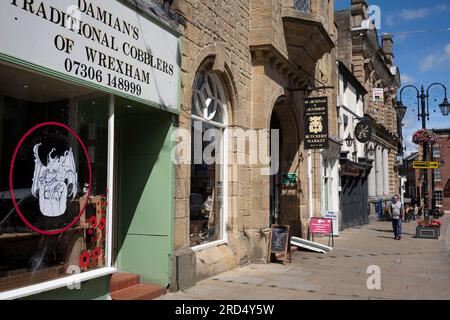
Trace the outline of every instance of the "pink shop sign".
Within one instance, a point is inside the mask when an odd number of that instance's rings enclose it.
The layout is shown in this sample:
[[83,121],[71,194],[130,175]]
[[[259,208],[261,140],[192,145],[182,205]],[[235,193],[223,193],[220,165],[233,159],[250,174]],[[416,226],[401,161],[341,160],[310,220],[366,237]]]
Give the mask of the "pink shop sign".
[[313,217],[310,221],[310,233],[315,234],[324,234],[329,235],[333,233],[332,224],[332,219],[326,218],[320,218]]

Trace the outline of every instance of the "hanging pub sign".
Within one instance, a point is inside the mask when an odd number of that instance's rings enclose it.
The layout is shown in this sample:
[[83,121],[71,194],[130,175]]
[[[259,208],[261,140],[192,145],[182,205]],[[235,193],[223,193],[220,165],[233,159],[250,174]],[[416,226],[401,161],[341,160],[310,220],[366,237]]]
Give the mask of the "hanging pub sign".
[[370,122],[367,118],[363,118],[356,126],[355,131],[355,136],[358,141],[362,143],[366,143],[370,141],[372,136],[372,128]]
[[44,70],[64,79],[69,79],[144,103],[157,105],[167,109],[178,110],[180,66],[181,55],[178,35],[154,22],[150,17],[121,1],[81,0],[38,1],[18,0],[0,1],[0,30],[4,30],[0,43],[0,59],[25,65],[39,71]]
[[304,127],[305,141],[305,149],[328,149],[329,147],[328,115],[328,97],[318,97],[316,98],[308,98],[304,99],[305,107]]

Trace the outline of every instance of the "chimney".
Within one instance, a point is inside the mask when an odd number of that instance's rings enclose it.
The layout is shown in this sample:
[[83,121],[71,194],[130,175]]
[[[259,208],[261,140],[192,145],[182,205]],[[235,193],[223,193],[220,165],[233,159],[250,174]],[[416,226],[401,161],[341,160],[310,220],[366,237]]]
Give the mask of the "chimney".
[[352,0],[351,2],[351,6],[352,26],[354,28],[361,27],[363,21],[367,19],[368,15],[368,5],[366,0]]
[[394,65],[394,57],[393,40],[393,36],[390,34],[386,34],[386,33],[382,35],[382,50],[387,59],[387,63],[391,66]]

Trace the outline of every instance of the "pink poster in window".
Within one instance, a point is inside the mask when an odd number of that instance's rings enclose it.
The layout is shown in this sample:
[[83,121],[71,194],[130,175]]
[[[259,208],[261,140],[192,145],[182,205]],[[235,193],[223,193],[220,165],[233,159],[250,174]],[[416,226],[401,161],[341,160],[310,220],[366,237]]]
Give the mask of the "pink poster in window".
[[310,221],[310,233],[317,234],[327,234],[327,235],[332,233],[332,219],[326,218],[311,218]]

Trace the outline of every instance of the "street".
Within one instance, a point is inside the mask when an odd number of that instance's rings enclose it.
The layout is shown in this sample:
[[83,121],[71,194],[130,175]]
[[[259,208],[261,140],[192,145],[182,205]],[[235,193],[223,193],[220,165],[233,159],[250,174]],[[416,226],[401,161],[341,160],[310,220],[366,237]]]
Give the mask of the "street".
[[[288,300],[319,299],[331,300],[342,299],[369,300],[376,299],[450,299],[450,231],[448,227],[450,220],[450,215],[446,214],[441,220],[443,222],[440,240],[418,239],[414,238],[416,221],[403,224],[403,238],[399,241],[393,239],[390,222],[371,221],[370,225],[346,230],[336,239],[334,251],[327,255],[302,251],[292,253],[293,262],[285,265],[274,263],[266,265],[249,265],[211,278],[200,282],[194,287],[182,292],[170,293],[160,298],[164,300],[192,299],[197,300],[237,300],[246,299],[253,300],[284,299]],[[381,289],[368,290],[367,279],[374,273],[367,273],[369,266],[380,267]]]

